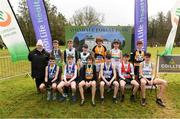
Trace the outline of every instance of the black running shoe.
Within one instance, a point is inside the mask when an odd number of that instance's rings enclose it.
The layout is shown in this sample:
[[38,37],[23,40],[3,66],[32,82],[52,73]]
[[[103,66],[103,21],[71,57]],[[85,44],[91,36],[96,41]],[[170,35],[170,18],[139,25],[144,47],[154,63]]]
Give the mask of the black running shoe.
[[117,104],[117,98],[113,97],[113,103]]
[[104,104],[104,98],[100,98],[101,104]]
[[142,98],[141,103],[142,106],[145,106],[146,104],[146,99],[144,98]]
[[61,96],[59,101],[62,102],[66,100],[66,97],[65,96]]
[[72,98],[72,102],[76,102],[77,99],[75,95],[73,95]]
[[82,98],[80,105],[81,106],[83,106],[85,102],[84,98],[83,100]]
[[165,106],[164,102],[160,99],[157,99],[156,102],[157,104],[163,107],[165,107]]
[[121,102],[124,102],[124,95],[122,95],[120,99]]
[[135,102],[136,100],[135,99],[135,95],[131,95],[130,100],[131,102]]

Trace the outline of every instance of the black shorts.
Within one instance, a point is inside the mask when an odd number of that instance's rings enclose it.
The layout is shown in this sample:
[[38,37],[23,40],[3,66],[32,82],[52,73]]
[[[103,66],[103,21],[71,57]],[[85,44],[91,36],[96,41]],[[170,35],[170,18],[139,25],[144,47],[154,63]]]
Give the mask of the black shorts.
[[152,79],[151,78],[147,78],[147,80],[151,81]]
[[[74,80],[77,85],[80,81],[79,82],[78,78],[74,79],[73,82]],[[71,79],[66,79],[68,81]]]
[[135,75],[139,75],[139,66],[134,66],[134,73]]
[[53,80],[48,80],[48,82],[53,84],[54,83],[58,84],[60,81],[61,80],[57,79],[53,82],[50,82]]
[[131,84],[131,81],[134,79],[130,78],[126,78],[125,80],[121,78],[120,80],[124,80],[126,83],[127,84]]
[[83,81],[87,82],[94,81],[96,80],[82,80],[79,82]]
[[[145,78],[149,81],[153,80],[150,78],[149,78]],[[147,85],[149,85],[147,81],[146,84]]]
[[[111,84],[112,86],[114,82],[115,81],[117,80],[113,80]],[[104,80],[100,80],[103,81],[105,84],[106,86],[106,82]],[[109,82],[111,79],[105,79]]]
[[43,82],[46,86],[47,87],[51,87],[54,82],[57,86],[58,85],[60,81],[58,80],[53,81],[55,82],[48,81],[47,84],[44,82]]
[[[145,78],[149,81],[151,81],[153,79],[151,78]],[[148,82],[146,80],[146,85],[148,85]]]

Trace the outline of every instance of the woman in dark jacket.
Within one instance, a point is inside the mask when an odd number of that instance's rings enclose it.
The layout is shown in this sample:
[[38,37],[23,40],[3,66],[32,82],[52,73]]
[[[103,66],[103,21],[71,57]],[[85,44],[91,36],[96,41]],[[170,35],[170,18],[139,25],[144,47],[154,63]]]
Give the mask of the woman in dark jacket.
[[39,88],[40,84],[44,82],[45,72],[45,68],[48,64],[49,56],[50,56],[48,52],[47,53],[43,47],[43,43],[42,40],[38,40],[37,45],[36,43],[36,48],[32,51],[29,53],[28,58],[31,63],[31,75],[33,79],[35,79],[37,90],[39,93]]

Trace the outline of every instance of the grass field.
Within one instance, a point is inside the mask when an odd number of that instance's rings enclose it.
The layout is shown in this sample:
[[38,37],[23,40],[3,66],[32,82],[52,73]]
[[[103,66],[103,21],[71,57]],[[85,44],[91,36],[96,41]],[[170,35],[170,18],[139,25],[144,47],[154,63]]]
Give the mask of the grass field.
[[[73,104],[69,101],[62,103],[56,101],[48,102],[44,99],[42,101],[42,95],[36,93],[34,82],[31,78],[27,77],[18,77],[6,80],[0,80],[0,118],[6,117],[9,118],[13,117],[16,118],[36,118],[40,117],[45,118],[49,117],[56,118],[60,117],[69,118],[90,118],[94,117],[99,118],[97,117],[108,118],[114,118],[118,117],[125,118],[180,118],[180,90],[179,92],[180,86],[180,74],[165,74],[161,75],[164,79],[168,81],[168,87],[165,94],[164,98],[166,103],[166,108],[159,107],[155,102],[155,91],[150,92],[150,90],[147,91],[147,99],[148,105],[145,107],[141,107],[140,102],[139,95],[136,103],[131,103],[129,100],[130,95],[130,91],[128,89],[125,98],[126,99],[124,103],[118,102],[118,104],[116,105],[112,103],[112,93],[105,95],[106,100],[104,105],[101,105],[99,101],[99,92],[96,97],[97,106],[93,108],[90,104],[90,93],[86,93],[87,100],[84,106],[80,108],[79,104],[80,100],[75,104]],[[148,51],[152,53],[152,55],[154,61],[157,49],[155,48],[148,48]],[[174,48],[174,54],[178,54],[180,49],[180,48]],[[158,48],[159,52],[162,52],[163,48]]]

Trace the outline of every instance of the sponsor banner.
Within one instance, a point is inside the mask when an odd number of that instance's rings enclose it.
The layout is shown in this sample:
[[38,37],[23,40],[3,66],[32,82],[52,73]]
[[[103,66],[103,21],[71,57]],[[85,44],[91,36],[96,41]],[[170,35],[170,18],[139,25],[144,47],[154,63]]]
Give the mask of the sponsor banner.
[[158,62],[158,72],[161,73],[180,73],[180,56],[163,56],[161,57],[160,55]]
[[130,26],[89,26],[91,27],[85,26],[66,26],[65,29],[65,40],[72,39],[74,40],[74,47],[78,49],[79,50],[81,50],[82,46],[84,43],[88,44],[90,50],[96,45],[95,38],[97,36],[101,36],[105,39],[103,45],[105,45],[108,50],[112,49],[111,48],[111,45],[114,40],[115,39],[119,40],[122,44],[121,43],[122,47],[121,47],[124,53],[130,53],[131,51],[132,32],[132,27]]
[[135,15],[134,19],[135,23],[135,35],[134,33],[135,37],[134,44],[136,50],[136,42],[139,40],[143,41],[143,50],[146,50],[147,48],[147,29],[148,15],[148,11],[147,0],[135,0]]
[[29,50],[26,44],[23,36],[19,26],[15,17],[15,15],[12,10],[12,9],[8,0],[1,0],[0,9],[0,36],[3,41],[8,49],[9,52],[13,61],[24,60],[26,60],[29,52]]
[[27,0],[27,3],[29,10],[30,15],[33,25],[36,37],[36,41],[37,40],[41,39],[43,41],[44,47],[47,50],[45,51],[51,52],[52,48],[52,39],[49,26],[48,20],[45,7],[44,5],[44,1],[42,0]]

